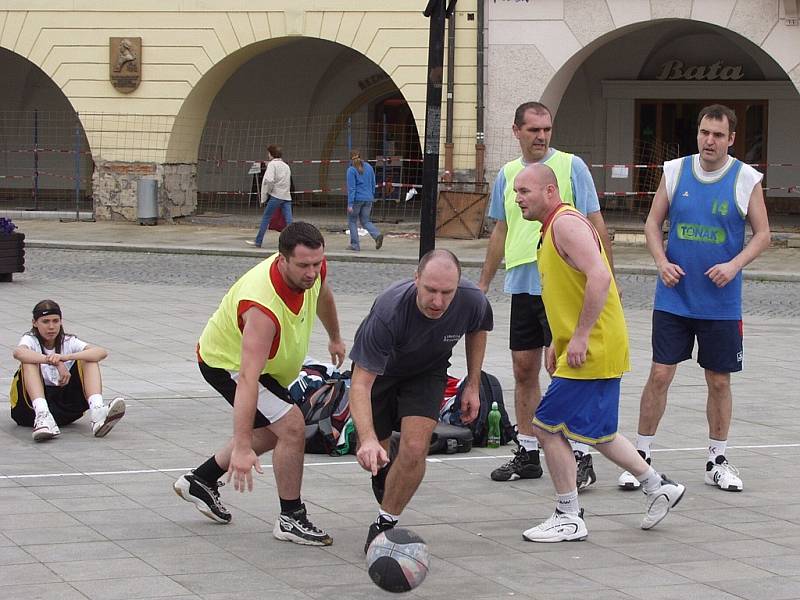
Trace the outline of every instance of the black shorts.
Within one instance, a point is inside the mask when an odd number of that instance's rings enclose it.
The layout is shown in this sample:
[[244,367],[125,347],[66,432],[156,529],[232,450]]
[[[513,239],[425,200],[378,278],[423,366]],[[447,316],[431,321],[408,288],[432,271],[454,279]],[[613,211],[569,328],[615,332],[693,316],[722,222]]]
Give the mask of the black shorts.
[[[73,422],[82,417],[84,413],[89,407],[83,389],[80,361],[75,361],[70,370],[70,379],[66,386],[58,386],[44,385],[44,391],[49,411],[58,425],[62,426]],[[11,417],[20,426],[34,427],[35,414],[32,405],[32,399],[29,398],[24,385],[22,370],[20,367],[15,374],[12,380],[10,396],[11,404]]]
[[691,358],[696,338],[698,347],[697,362],[704,369],[721,373],[738,372],[742,370],[743,348],[742,337],[742,320],[710,320],[689,318],[658,310],[653,310],[652,333],[653,362],[668,365],[674,365]]
[[513,351],[520,351],[536,349],[549,346],[552,339],[550,329],[548,324],[544,305],[541,296],[526,294],[513,294],[511,303],[509,347]]
[[438,422],[440,406],[443,399],[447,378],[447,365],[412,376],[377,376],[372,387],[371,400],[374,426],[377,437],[381,441],[390,437],[393,431],[400,431],[402,417],[413,416],[426,417]]
[[[259,379],[259,385],[257,409],[254,420],[254,428],[262,428],[276,422],[290,410],[292,406],[287,389],[282,386],[269,374],[262,374]],[[200,362],[199,366],[201,373],[205,379],[216,391],[220,393],[230,405],[234,406],[238,375],[221,368],[212,367]]]

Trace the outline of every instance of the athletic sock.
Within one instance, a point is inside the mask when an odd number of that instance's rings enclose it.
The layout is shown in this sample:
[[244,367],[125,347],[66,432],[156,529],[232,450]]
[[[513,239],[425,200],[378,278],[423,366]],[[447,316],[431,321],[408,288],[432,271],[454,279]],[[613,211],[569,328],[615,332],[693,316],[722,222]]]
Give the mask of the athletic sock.
[[573,453],[578,453],[581,455],[588,453],[590,447],[586,444],[570,440],[570,444],[573,451]]
[[288,499],[279,498],[280,501],[281,511],[282,514],[288,514],[302,508],[302,503],[300,497],[294,499],[286,500]]
[[557,494],[557,511],[568,514],[574,515],[578,515],[580,510],[578,498],[578,492],[576,488],[566,494]]
[[727,444],[727,440],[716,440],[709,437],[708,444],[708,461],[715,464],[716,458],[719,456],[724,456],[726,452]]
[[103,406],[103,398],[102,394],[91,394],[87,399],[88,405],[89,403],[90,408],[94,409],[95,408],[99,408]]
[[213,483],[219,480],[225,474],[226,470],[222,469],[215,460],[215,456],[213,456],[194,470],[195,476],[208,483]]
[[651,445],[655,435],[646,435],[638,434],[636,442],[636,449],[644,454],[644,458],[647,459],[651,458]]
[[647,494],[653,493],[660,488],[662,480],[660,474],[651,466],[649,466],[647,471],[643,474],[637,477],[638,481],[642,484],[643,491]]
[[538,440],[535,436],[531,436],[522,434],[518,434],[517,439],[520,446],[524,448],[528,452],[534,452],[538,450]]
[[384,522],[389,521],[395,524],[399,521],[399,517],[391,514],[382,509],[380,509],[377,517],[376,518],[375,523],[379,523],[382,521]]
[[35,413],[38,414],[49,413],[49,408],[47,402],[44,398],[36,398],[32,400],[32,405]]

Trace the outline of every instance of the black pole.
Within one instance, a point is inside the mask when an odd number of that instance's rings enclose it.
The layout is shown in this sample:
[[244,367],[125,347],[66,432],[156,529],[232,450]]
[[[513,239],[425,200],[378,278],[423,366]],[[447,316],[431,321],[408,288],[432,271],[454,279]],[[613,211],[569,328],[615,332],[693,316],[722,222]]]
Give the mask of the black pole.
[[445,9],[445,0],[429,0],[423,15],[430,18],[428,65],[423,171],[422,184],[422,204],[420,226],[420,257],[435,247],[436,201],[437,203],[442,91],[444,52],[445,15],[453,10],[455,0],[450,0],[450,6]]
[[34,109],[34,128],[33,135],[34,133],[33,156],[34,172],[33,177],[34,181],[33,192],[33,198],[34,210],[38,210],[39,186],[38,147],[39,140],[38,137],[38,109]]

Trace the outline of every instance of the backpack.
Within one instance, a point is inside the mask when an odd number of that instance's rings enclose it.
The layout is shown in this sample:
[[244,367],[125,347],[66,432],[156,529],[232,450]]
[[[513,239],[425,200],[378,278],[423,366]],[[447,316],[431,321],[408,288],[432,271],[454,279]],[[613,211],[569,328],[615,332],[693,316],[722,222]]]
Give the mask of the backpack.
[[334,454],[339,443],[340,436],[345,430],[350,420],[349,395],[349,387],[344,379],[327,381],[307,395],[299,405],[306,424],[305,428],[306,452],[320,454]]
[[[478,416],[468,425],[473,435],[473,447],[486,447],[488,442],[488,415],[493,402],[497,402],[501,415],[501,445],[515,439],[515,431],[504,405],[502,387],[498,379],[494,375],[481,371],[479,391],[480,405]],[[456,395],[443,404],[440,414],[440,419],[446,423],[463,426],[461,419],[460,401],[465,379],[460,384]]]
[[[431,437],[428,454],[449,454],[469,452],[472,448],[473,444],[473,438],[472,433],[469,427],[452,425],[440,421],[436,426]],[[400,440],[400,432],[394,431],[390,439],[389,455],[390,461],[394,459],[398,453]]]

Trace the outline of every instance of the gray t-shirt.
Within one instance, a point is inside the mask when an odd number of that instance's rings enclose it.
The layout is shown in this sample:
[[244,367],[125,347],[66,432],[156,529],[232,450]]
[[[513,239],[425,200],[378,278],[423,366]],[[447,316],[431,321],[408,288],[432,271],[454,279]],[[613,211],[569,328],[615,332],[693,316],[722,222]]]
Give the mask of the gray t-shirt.
[[485,295],[474,283],[462,278],[452,302],[445,313],[439,319],[429,319],[418,309],[416,302],[416,287],[413,280],[403,280],[393,284],[377,297],[369,313],[358,328],[349,357],[361,367],[373,373],[390,376],[414,375],[447,365],[452,354],[452,349],[465,334],[480,331],[491,331],[493,327],[493,312]]

